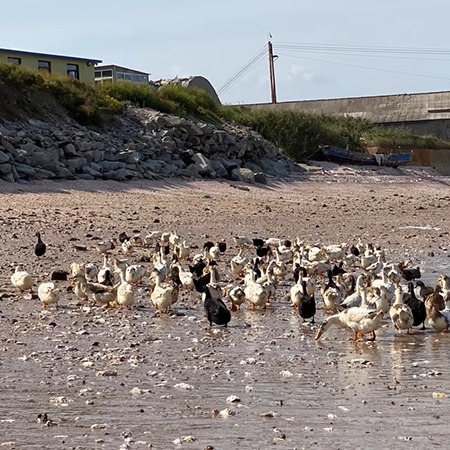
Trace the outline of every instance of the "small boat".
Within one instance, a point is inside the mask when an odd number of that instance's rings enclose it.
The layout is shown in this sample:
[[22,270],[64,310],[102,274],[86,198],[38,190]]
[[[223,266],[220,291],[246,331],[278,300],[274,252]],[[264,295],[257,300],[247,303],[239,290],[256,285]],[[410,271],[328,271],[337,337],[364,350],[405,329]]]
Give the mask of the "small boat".
[[412,161],[412,152],[395,154],[373,154],[373,155],[330,146],[328,145],[320,146],[320,150],[326,160],[342,164],[363,165],[373,165],[397,168],[398,166],[407,164]]

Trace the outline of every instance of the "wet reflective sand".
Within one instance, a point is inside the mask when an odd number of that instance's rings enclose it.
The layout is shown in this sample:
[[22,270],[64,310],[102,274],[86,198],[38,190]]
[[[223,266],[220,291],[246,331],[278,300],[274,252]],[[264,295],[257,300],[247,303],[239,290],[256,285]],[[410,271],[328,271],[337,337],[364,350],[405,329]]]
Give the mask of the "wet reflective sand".
[[[20,299],[8,283],[13,266],[21,261],[41,282],[52,269],[68,266],[69,262],[91,260],[101,264],[101,258],[92,250],[81,253],[73,249],[74,243],[92,246],[94,242],[88,235],[107,238],[125,230],[175,229],[191,243],[201,246],[204,240],[224,237],[230,245],[220,266],[225,279],[229,276],[228,262],[237,252],[230,237],[236,234],[291,237],[303,235],[306,242],[331,243],[358,239],[375,240],[395,259],[408,255],[424,269],[423,281],[433,284],[440,273],[448,273],[448,212],[450,189],[441,183],[419,182],[325,184],[314,180],[243,191],[221,183],[197,183],[171,186],[153,185],[150,191],[142,185],[131,185],[134,189],[104,192],[102,182],[96,191],[28,192],[1,195],[1,228],[3,239],[0,293],[0,399],[0,442],[5,448],[56,449],[178,448],[173,441],[184,436],[195,436],[195,442],[182,444],[181,448],[204,449],[209,445],[219,449],[315,448],[346,449],[410,448],[447,448],[449,398],[438,398],[440,393],[450,394],[448,352],[449,334],[416,330],[410,335],[396,335],[388,319],[377,335],[377,342],[352,343],[350,331],[330,329],[318,343],[313,339],[318,325],[303,324],[284,296],[293,282],[290,277],[280,285],[275,301],[264,311],[251,312],[245,307],[234,315],[228,329],[210,328],[206,322],[198,294],[183,293],[172,315],[157,315],[144,287],[140,287],[137,306],[131,311],[79,307],[72,293],[63,293],[60,310],[43,310],[38,301]],[[46,258],[37,260],[33,253],[34,231],[41,229],[49,248]],[[58,426],[48,427],[35,421],[38,414],[46,413]],[[229,408],[227,419],[211,413]],[[315,324],[320,324],[323,316],[320,308]],[[241,399],[228,404],[230,396]],[[59,187],[70,190],[70,182]]]

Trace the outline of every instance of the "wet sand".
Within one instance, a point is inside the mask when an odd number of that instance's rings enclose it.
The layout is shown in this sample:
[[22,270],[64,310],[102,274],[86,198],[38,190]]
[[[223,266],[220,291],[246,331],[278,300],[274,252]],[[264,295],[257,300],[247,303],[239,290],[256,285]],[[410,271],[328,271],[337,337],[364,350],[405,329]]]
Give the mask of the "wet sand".
[[[27,186],[0,184],[0,227],[3,243],[0,278],[0,377],[2,381],[0,410],[1,448],[52,449],[180,448],[173,440],[192,435],[196,441],[181,444],[181,448],[202,449],[212,446],[216,449],[316,448],[341,449],[419,448],[447,447],[449,398],[433,398],[433,393],[450,393],[448,353],[449,334],[415,330],[412,335],[396,335],[387,318],[375,342],[352,343],[350,331],[330,329],[318,343],[313,338],[323,317],[321,296],[315,325],[303,324],[284,296],[292,284],[291,276],[280,285],[274,303],[264,311],[251,311],[245,306],[234,315],[228,329],[210,328],[205,320],[199,294],[183,292],[171,315],[157,315],[145,287],[139,288],[137,304],[131,311],[80,306],[72,293],[64,291],[68,283],[59,283],[63,292],[59,309],[43,310],[39,301],[20,298],[8,281],[15,265],[21,262],[38,282],[47,280],[52,269],[67,269],[72,261],[103,263],[94,249],[97,238],[117,237],[120,232],[175,231],[191,244],[201,247],[204,241],[225,239],[229,247],[218,269],[225,280],[230,277],[229,261],[237,252],[231,236],[302,238],[308,244],[356,242],[358,238],[381,245],[395,262],[408,257],[423,268],[423,280],[433,284],[441,273],[450,273],[448,214],[450,203],[450,189],[447,178],[415,174],[404,175],[336,170],[288,181],[272,181],[267,188],[216,181],[126,184],[73,182],[36,184]],[[39,259],[34,256],[35,231],[40,230],[48,247],[46,256]],[[47,427],[35,421],[39,413],[46,413],[58,426]],[[229,418],[213,417],[212,410],[230,409]],[[75,250],[75,244],[88,246],[86,253]],[[228,396],[239,396],[240,402],[227,403]],[[136,258],[148,250],[136,249]]]

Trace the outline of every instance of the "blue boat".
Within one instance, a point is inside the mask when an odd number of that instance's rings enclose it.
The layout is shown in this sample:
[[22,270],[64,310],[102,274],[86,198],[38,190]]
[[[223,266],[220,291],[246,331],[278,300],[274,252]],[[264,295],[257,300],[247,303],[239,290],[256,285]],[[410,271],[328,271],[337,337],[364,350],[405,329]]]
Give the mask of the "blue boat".
[[363,153],[326,145],[320,147],[320,150],[326,160],[342,164],[361,165],[373,165],[398,168],[396,167],[412,162],[412,152],[407,153],[389,154],[374,154],[374,155]]

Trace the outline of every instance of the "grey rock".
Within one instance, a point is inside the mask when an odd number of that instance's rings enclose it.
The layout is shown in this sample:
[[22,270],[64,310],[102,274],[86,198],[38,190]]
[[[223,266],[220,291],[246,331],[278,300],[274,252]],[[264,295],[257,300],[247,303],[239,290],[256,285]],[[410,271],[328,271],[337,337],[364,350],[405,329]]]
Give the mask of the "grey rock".
[[254,179],[256,183],[261,184],[267,185],[267,179],[264,173],[260,172],[254,174]]
[[88,164],[88,161],[84,158],[73,158],[71,159],[67,159],[66,162],[66,166],[73,174],[77,171],[81,170],[82,167]]
[[19,176],[19,177],[24,176],[34,177],[35,173],[35,169],[31,166],[26,164],[16,163],[15,164],[15,168]]
[[75,145],[71,143],[69,143],[65,145],[63,149],[64,153],[64,156],[67,158],[74,158],[79,156],[77,153]]
[[2,175],[2,176],[10,174],[12,170],[12,165],[9,163],[3,163],[1,164],[0,165],[0,175]]
[[213,168],[216,173],[218,177],[223,178],[228,178],[229,176],[229,174],[227,170],[224,166],[222,162],[219,160],[213,160],[212,162]]
[[10,155],[9,155],[4,152],[0,150],[0,164],[2,164],[8,162],[10,159]]
[[210,160],[205,156],[200,153],[196,153],[192,156],[192,160],[193,160],[196,167],[199,175],[204,176],[211,176],[215,174]]
[[247,183],[254,184],[255,182],[255,178],[254,173],[250,169],[244,168],[238,168],[232,170],[232,179],[236,181],[242,181]]
[[87,165],[84,165],[81,170],[82,174],[86,174],[90,175],[95,178],[102,178],[102,173]]

